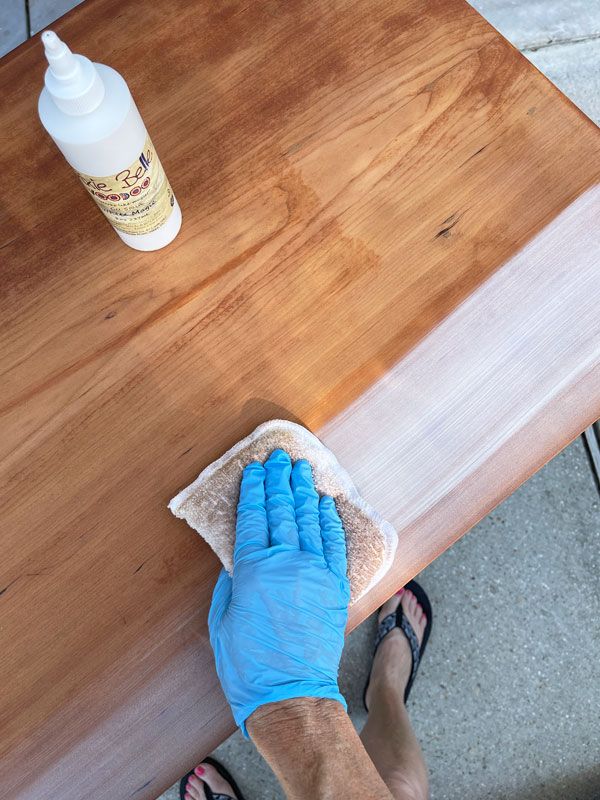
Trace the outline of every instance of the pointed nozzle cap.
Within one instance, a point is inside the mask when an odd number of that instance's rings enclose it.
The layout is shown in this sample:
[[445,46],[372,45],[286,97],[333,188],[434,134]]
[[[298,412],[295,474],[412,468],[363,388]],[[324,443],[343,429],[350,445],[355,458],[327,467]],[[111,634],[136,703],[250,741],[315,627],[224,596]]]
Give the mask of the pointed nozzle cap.
[[46,30],[41,36],[45,51],[45,54],[53,74],[59,79],[68,79],[74,77],[80,68],[76,59],[66,44],[60,40],[58,36],[51,30]]
[[80,55],[73,54],[67,45],[51,30],[45,30],[41,36],[49,66],[46,71],[45,80],[46,87],[56,105],[64,112],[73,115],[80,115],[94,110],[100,103],[104,96],[104,85],[94,65],[86,58]]

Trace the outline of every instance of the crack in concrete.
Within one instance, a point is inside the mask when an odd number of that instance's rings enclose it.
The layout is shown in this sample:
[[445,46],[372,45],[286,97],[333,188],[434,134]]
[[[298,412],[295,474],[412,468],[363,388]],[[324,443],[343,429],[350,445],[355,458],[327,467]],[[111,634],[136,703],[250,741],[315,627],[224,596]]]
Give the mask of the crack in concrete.
[[538,42],[528,43],[522,44],[517,47],[523,52],[534,52],[543,49],[555,46],[581,43],[600,39],[600,32],[596,33],[579,36],[569,37],[559,39],[550,39]]

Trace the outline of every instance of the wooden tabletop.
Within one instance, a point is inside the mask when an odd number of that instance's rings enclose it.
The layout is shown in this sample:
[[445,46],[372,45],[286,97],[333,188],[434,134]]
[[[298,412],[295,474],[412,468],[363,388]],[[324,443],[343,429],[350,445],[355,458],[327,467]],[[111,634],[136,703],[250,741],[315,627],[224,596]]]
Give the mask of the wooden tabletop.
[[39,40],[26,43],[0,62],[1,130],[1,479],[0,646],[3,682],[0,781],[6,798],[153,798],[232,731],[232,721],[217,682],[205,623],[218,563],[202,539],[167,511],[167,501],[206,465],[259,423],[274,416],[299,420],[325,438],[367,496],[398,528],[400,543],[394,569],[352,612],[354,626],[600,414],[599,130],[462,0],[203,2],[156,0],[143,6],[121,0],[89,0],[53,26],[74,50],[119,69],[129,83],[183,210],[183,231],[166,250],[148,255],[125,248],[102,218],[37,120],[36,103],[45,68]]

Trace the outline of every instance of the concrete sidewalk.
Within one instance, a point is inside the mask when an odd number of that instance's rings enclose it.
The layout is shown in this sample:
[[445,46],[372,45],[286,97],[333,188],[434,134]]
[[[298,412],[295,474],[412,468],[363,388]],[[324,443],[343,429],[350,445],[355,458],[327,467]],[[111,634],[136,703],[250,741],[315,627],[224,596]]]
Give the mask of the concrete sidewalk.
[[600,0],[505,0],[471,0],[471,4],[510,41],[518,47],[525,56],[596,123],[600,123]]

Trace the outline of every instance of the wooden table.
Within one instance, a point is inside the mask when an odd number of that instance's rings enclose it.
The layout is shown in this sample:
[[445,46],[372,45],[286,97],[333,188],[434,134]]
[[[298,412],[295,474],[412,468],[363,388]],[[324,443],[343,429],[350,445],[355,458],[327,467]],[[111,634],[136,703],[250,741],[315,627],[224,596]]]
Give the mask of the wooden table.
[[0,65],[2,212],[1,466],[2,474],[1,642],[3,687],[0,782],[6,798],[153,798],[233,730],[217,681],[206,631],[207,608],[219,564],[201,539],[166,510],[167,500],[203,467],[262,421],[276,416],[299,420],[324,437],[371,501],[398,526],[400,543],[394,569],[351,613],[352,626],[448,546],[600,414],[599,130],[462,0],[219,3],[159,0],[144,5],[120,0],[87,1],[53,26],[74,50],[116,67],[129,81],[184,212],[183,232],[167,250],[148,255],[125,248],[108,227],[36,120],[36,101],[45,68],[40,43],[30,40]]

